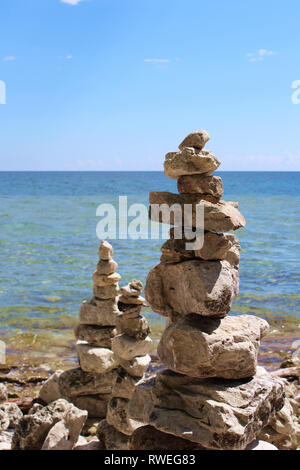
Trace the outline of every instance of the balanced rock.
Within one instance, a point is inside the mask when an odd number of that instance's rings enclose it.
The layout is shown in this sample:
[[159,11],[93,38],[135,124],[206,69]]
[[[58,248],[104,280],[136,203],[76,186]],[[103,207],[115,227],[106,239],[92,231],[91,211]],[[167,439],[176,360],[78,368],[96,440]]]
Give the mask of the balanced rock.
[[114,254],[113,249],[110,243],[106,241],[102,241],[99,251],[99,258],[102,260],[107,261],[112,259],[113,255]]
[[124,434],[120,432],[113,426],[108,423],[107,420],[102,420],[99,424],[97,431],[97,435],[100,441],[104,444],[105,450],[129,450],[128,443],[128,435]]
[[120,367],[117,372],[116,379],[113,385],[112,390],[112,396],[119,398],[130,399],[132,396],[137,382],[137,378],[130,375],[124,370]]
[[128,315],[122,313],[117,316],[116,324],[116,328],[124,333],[124,334],[137,339],[138,340],[144,340],[148,336],[150,332],[150,328],[147,321],[145,317],[141,315],[134,317],[128,317]]
[[135,430],[130,439],[129,448],[131,450],[142,450],[147,451],[152,450],[181,451],[186,450],[190,451],[197,450],[206,450],[200,445],[179,437],[159,431],[152,426],[143,426]]
[[95,299],[106,300],[114,298],[119,294],[119,283],[109,285],[105,286],[100,286],[94,285],[93,291],[93,295]]
[[70,400],[75,397],[87,395],[96,395],[100,393],[105,395],[111,393],[112,384],[116,376],[116,371],[114,370],[104,373],[96,373],[86,372],[79,368],[71,369],[66,371],[61,374],[58,380],[60,392],[62,397]]
[[82,303],[79,314],[79,323],[87,325],[110,326],[115,326],[116,318],[119,312],[118,307],[116,301],[108,300],[97,301],[97,305],[95,302],[90,302],[86,301]]
[[227,379],[240,379],[254,376],[256,372],[257,357],[261,338],[269,332],[269,324],[264,320],[250,315],[225,317],[222,320],[190,315],[170,325],[164,332],[158,347],[158,355],[163,364],[172,371],[194,377],[202,378],[217,377]]
[[203,130],[198,130],[191,133],[183,140],[179,146],[179,149],[182,150],[186,147],[192,147],[198,150],[202,150],[207,142],[209,141],[210,137],[207,131]]
[[100,287],[105,286],[111,286],[109,285],[117,284],[121,279],[121,275],[115,272],[111,274],[107,275],[103,274],[99,274],[96,270],[93,275],[93,281],[95,285]]
[[148,276],[145,291],[147,301],[154,311],[164,316],[172,315],[174,312],[182,316],[194,313],[203,316],[210,316],[222,318],[230,311],[233,299],[238,293],[239,277],[238,270],[231,265],[226,261],[202,261],[195,259],[176,264],[159,264],[151,270]]
[[[224,201],[212,200],[212,196],[189,194],[177,194],[166,192],[162,192],[152,191],[149,196],[149,200],[151,205],[149,215],[150,219],[154,221],[173,225],[189,227],[197,227],[197,229],[202,229],[213,232],[223,232],[234,231],[247,225],[245,219],[238,209],[236,203]],[[197,206],[203,206],[204,226],[198,226],[201,221],[197,221]],[[180,208],[180,211],[173,211],[171,206]],[[192,208],[187,213],[187,207]],[[165,211],[166,206],[169,210]]]
[[174,229],[170,229],[170,233],[173,237],[164,243],[161,249],[163,255],[161,259],[162,262],[179,262],[197,258],[205,260],[227,260],[234,265],[238,265],[240,257],[240,245],[237,238],[232,234],[227,234],[208,232],[204,232],[203,244],[202,248],[198,250],[186,250],[186,244],[191,242],[184,237],[180,239],[174,238]]
[[140,340],[132,337],[125,334],[120,334],[115,337],[112,341],[112,350],[117,356],[123,360],[129,361],[133,359],[137,356],[142,356],[146,355],[149,351],[151,347],[152,341],[149,336],[144,339]]
[[121,288],[120,290],[120,294],[126,297],[139,297],[141,292],[142,292],[143,286],[142,282],[138,280],[133,279],[128,285]]
[[140,381],[136,388],[129,406],[129,416],[133,419],[150,425],[163,432],[177,436],[200,444],[207,449],[222,450],[242,450],[255,439],[261,430],[282,406],[284,398],[284,389],[281,381],[267,375],[257,376],[251,379],[238,381],[226,381],[219,379],[197,379],[165,371],[152,378]]
[[47,379],[43,384],[39,392],[39,397],[41,401],[47,404],[57,400],[62,397],[59,385],[59,379],[60,375],[64,372],[62,370],[58,370]]
[[91,346],[87,343],[79,341],[78,340],[76,348],[81,369],[86,372],[90,372],[102,374],[110,371],[118,366],[118,364],[114,352],[107,348],[100,348]]
[[82,395],[72,398],[72,401],[76,407],[82,410],[87,410],[89,418],[105,418],[107,411],[107,406],[110,399],[110,394],[105,395],[105,394],[95,394],[91,395]]
[[105,327],[94,325],[87,325],[79,324],[75,330],[75,335],[76,339],[87,342],[93,346],[107,348],[111,348],[112,339],[115,335],[115,327]]
[[204,150],[198,151],[200,150],[190,147],[185,147],[179,152],[171,152],[166,154],[164,165],[165,176],[176,179],[183,175],[204,174],[209,175],[215,171],[220,166],[221,162],[211,152]]
[[130,402],[126,399],[121,398],[113,397],[109,402],[107,410],[107,414],[106,419],[108,423],[116,428],[120,432],[129,436],[139,427],[142,425],[142,424],[130,418],[128,414],[128,407]]
[[178,192],[184,194],[199,194],[210,195],[218,199],[220,199],[223,195],[223,186],[222,179],[217,176],[195,175],[186,175],[180,177],[177,182]]
[[123,369],[130,375],[134,377],[143,377],[144,374],[147,370],[151,362],[151,358],[148,354],[144,356],[135,357],[132,361],[126,360],[120,360],[120,364]]

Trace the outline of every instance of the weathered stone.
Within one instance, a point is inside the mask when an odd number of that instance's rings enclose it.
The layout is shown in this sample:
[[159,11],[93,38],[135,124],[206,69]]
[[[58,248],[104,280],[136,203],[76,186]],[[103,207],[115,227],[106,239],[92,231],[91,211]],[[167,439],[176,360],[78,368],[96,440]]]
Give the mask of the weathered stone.
[[[236,203],[220,200],[221,201],[213,200],[212,196],[189,194],[177,194],[165,192],[152,191],[149,196],[150,205],[149,216],[151,220],[177,226],[194,227],[208,231],[215,232],[229,232],[244,227],[246,223],[245,219],[238,209]],[[199,226],[201,219],[197,222],[197,208],[200,204],[203,208],[204,214],[204,226]],[[173,205],[177,205],[181,208],[181,212],[171,210]],[[161,210],[163,206],[170,209],[166,211],[156,210],[157,206]],[[185,205],[191,208],[188,213]]]
[[[197,258],[205,260],[222,260],[226,259],[231,264],[235,266],[239,263],[240,251],[240,245],[237,238],[232,234],[222,234],[210,232],[204,232],[203,245],[200,250],[186,250],[186,244],[191,242],[184,237],[180,239],[171,238],[164,243],[161,249],[163,256],[161,259],[162,262],[179,262]],[[173,228],[170,232],[174,236],[174,232]]]
[[117,358],[116,358],[114,353],[110,349],[93,347],[86,343],[78,341],[76,347],[81,369],[86,372],[93,372],[101,374],[106,373],[112,370],[118,366]]
[[97,301],[97,305],[94,303],[86,301],[82,303],[79,314],[79,320],[81,324],[89,325],[108,326],[114,326],[116,321],[117,314],[120,313],[115,302],[112,303],[111,300],[105,300],[101,301]]
[[119,302],[120,302],[124,304],[135,305],[145,305],[145,299],[141,296],[136,297],[130,296],[120,295],[119,300],[118,298]]
[[146,318],[140,315],[136,317],[132,318],[122,313],[117,316],[116,327],[119,333],[123,333],[138,340],[142,340],[146,338],[150,332],[150,328],[146,319]]
[[121,275],[115,272],[112,274],[108,275],[98,274],[98,272],[96,270],[93,275],[93,281],[95,285],[100,287],[105,286],[116,284],[121,280]]
[[143,306],[141,305],[125,304],[121,302],[118,302],[118,308],[121,313],[128,318],[135,318],[139,316],[141,312]]
[[115,382],[114,383],[112,389],[112,396],[119,398],[121,398],[130,399],[134,391],[136,383],[141,379],[133,377],[127,373],[120,367],[118,370]]
[[184,194],[207,194],[211,195],[219,200],[223,195],[223,186],[222,179],[217,176],[195,175],[187,175],[179,177],[177,184],[178,192]]
[[250,380],[234,381],[226,381],[219,379],[195,379],[168,371],[164,371],[153,378],[141,381],[137,385],[129,406],[129,415],[132,419],[149,424],[162,431],[200,444],[206,448],[218,450],[242,450],[255,439],[261,430],[283,405],[284,399],[284,391],[282,382],[268,375],[256,376]]
[[198,444],[182,438],[169,434],[164,433],[158,430],[151,426],[143,426],[135,430],[130,439],[129,448],[131,450],[142,450],[146,451],[153,450],[179,451],[186,450],[206,450]]
[[93,325],[87,325],[79,324],[75,330],[75,335],[76,339],[86,342],[93,346],[107,348],[111,348],[112,339],[115,335],[115,327],[104,327]]
[[93,290],[93,295],[95,299],[106,300],[110,299],[114,299],[119,293],[119,284],[117,283],[118,284],[114,284],[106,286],[101,286],[101,287],[94,285]]
[[116,262],[113,260],[103,261],[105,260],[100,260],[97,266],[97,273],[100,275],[110,275],[114,273],[117,270],[118,266],[117,262]]
[[107,420],[102,420],[99,424],[97,432],[97,435],[100,441],[104,444],[105,450],[130,450],[128,445],[129,441],[129,436],[120,432],[113,426],[108,423]]
[[120,359],[120,363],[121,367],[123,367],[128,374],[133,376],[134,377],[143,377],[144,374],[147,370],[151,362],[151,358],[148,354],[144,356],[136,357],[130,361]]
[[274,445],[270,444],[267,442],[260,440],[256,440],[247,446],[246,450],[252,450],[250,451],[259,450],[264,450],[262,451],[269,450],[279,450]]
[[220,160],[209,151],[205,150],[198,151],[197,149],[190,147],[184,147],[180,152],[170,152],[166,154],[164,165],[164,171],[166,176],[170,178],[176,179],[183,175],[204,174],[209,175],[215,171],[221,164]]
[[114,253],[111,244],[106,241],[102,241],[99,251],[99,258],[102,260],[108,260],[112,259]]
[[203,130],[198,130],[191,133],[183,140],[179,146],[179,149],[182,150],[186,147],[192,147],[196,149],[202,150],[207,142],[209,141],[210,137],[207,131]]
[[6,386],[4,384],[0,383],[0,403],[2,403],[6,401],[8,399],[8,395]]
[[0,432],[0,451],[11,450],[13,435],[13,430],[7,430],[9,431],[4,431]]
[[143,284],[138,280],[132,280],[128,285],[121,288],[120,290],[120,294],[125,296],[126,297],[139,297],[140,293],[141,293],[143,288]]
[[150,271],[146,283],[145,292],[146,298],[153,311],[165,316],[171,315],[176,313],[180,316],[187,315],[193,313],[203,316],[211,316],[221,318],[225,316],[230,311],[233,299],[238,294],[239,280],[239,275],[238,270],[225,261],[201,261],[196,259],[176,264],[159,264]]
[[103,443],[101,442],[96,438],[95,438],[91,440],[91,441],[83,443],[77,443],[73,450],[84,451],[96,451],[105,450],[104,447]]
[[5,413],[8,418],[9,422],[8,429],[14,429],[15,427],[23,416],[23,414],[21,410],[15,403],[11,402],[7,402],[0,405],[0,413],[1,411]]
[[15,429],[12,445],[12,450],[40,450],[50,430],[55,424],[64,419],[68,411],[75,406],[65,400],[60,399],[45,407],[39,408],[31,414],[25,416],[20,420]]
[[76,445],[81,431],[87,418],[87,412],[78,409],[73,406],[73,407],[68,410],[62,421],[57,422],[50,430],[42,446],[42,450],[70,450]]
[[120,432],[127,435],[131,435],[138,427],[142,426],[142,424],[128,417],[128,411],[129,401],[126,399],[113,397],[108,404],[107,413],[106,419],[109,424],[113,426]]
[[252,316],[247,315],[217,319],[202,317],[198,315],[189,315],[170,325],[164,332],[158,347],[158,354],[162,363],[170,370],[193,377],[203,378],[216,377],[227,379],[240,379],[254,376],[256,372],[257,358],[260,341],[269,331],[269,325],[265,320]]
[[60,375],[64,372],[62,370],[58,370],[47,379],[43,384],[41,388],[39,393],[39,397],[44,403],[48,404],[59,399],[60,398],[62,398],[61,392],[59,388],[59,379]]
[[96,373],[84,372],[81,368],[67,370],[59,376],[59,388],[62,397],[71,400],[75,397],[85,395],[110,394],[113,383],[116,377],[116,372],[115,370],[105,373],[98,374]]
[[74,397],[72,400],[75,406],[83,410],[87,410],[89,418],[105,418],[107,411],[107,405],[111,397],[110,395],[99,394],[97,395],[86,395]]
[[151,347],[152,341],[149,336],[142,340],[138,340],[129,336],[125,334],[121,334],[112,339],[112,351],[120,358],[124,360],[128,360],[129,361],[133,359],[137,356],[142,356],[146,355],[149,351]]
[[9,417],[6,412],[0,409],[0,432],[5,431],[9,428],[9,426],[10,422]]

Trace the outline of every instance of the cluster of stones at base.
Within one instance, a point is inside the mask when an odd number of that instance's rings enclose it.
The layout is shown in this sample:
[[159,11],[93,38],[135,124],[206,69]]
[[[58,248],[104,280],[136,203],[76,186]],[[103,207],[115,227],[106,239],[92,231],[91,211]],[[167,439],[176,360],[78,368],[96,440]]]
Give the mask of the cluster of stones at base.
[[[200,250],[185,250],[187,239],[177,239],[178,229],[171,229],[170,238],[162,247],[161,263],[152,269],[148,276],[145,289],[146,299],[153,311],[169,318],[158,348],[158,357],[167,370],[142,381],[136,386],[129,408],[130,417],[147,425],[147,434],[159,435],[161,442],[165,441],[172,448],[172,440],[183,448],[221,450],[244,450],[255,441],[263,430],[284,406],[284,386],[281,380],[257,372],[257,357],[261,339],[268,333],[269,325],[265,320],[248,315],[227,317],[239,288],[239,272],[240,246],[236,236],[227,233],[245,226],[246,221],[238,209],[238,203],[222,201],[223,189],[221,178],[211,174],[220,166],[220,161],[210,152],[203,149],[210,137],[206,131],[196,131],[185,138],[179,147],[180,152],[167,153],[164,166],[165,175],[178,180],[178,194],[159,192],[150,192],[150,219],[179,226],[182,230],[197,231],[196,221],[197,205],[201,203],[204,208],[204,243]],[[182,208],[182,220],[180,224],[176,218],[165,219],[165,213],[152,210],[152,204],[167,205],[170,209],[175,203]],[[140,427],[134,432],[131,442],[137,449],[145,449],[145,427]],[[186,218],[184,214],[186,204],[192,205],[192,217]]]

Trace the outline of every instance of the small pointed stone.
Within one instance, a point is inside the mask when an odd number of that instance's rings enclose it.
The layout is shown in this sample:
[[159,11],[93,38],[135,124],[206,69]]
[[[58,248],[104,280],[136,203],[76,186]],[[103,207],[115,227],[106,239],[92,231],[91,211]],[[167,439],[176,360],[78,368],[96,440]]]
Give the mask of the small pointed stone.
[[110,260],[112,259],[114,252],[112,247],[111,244],[106,241],[102,241],[99,251],[99,256],[101,260],[106,260],[104,261]]
[[198,130],[189,134],[182,142],[179,146],[179,149],[182,150],[186,147],[192,147],[196,149],[202,150],[207,142],[209,141],[210,137],[206,130]]

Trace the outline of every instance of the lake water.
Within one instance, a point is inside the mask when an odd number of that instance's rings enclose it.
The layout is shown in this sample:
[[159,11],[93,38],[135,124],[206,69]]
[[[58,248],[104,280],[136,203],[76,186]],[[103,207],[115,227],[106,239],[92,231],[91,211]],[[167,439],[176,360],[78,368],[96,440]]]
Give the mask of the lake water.
[[[96,215],[97,206],[102,203],[117,203],[118,195],[128,195],[128,203],[148,203],[148,193],[152,190],[176,192],[176,181],[166,178],[162,172],[1,172],[0,176],[0,340],[6,341],[8,365],[39,366],[51,370],[58,366],[66,368],[75,362],[75,354],[73,332],[81,302],[92,295],[92,274],[97,264],[99,241],[96,235],[96,226],[99,219]],[[260,361],[271,368],[276,367],[291,348],[292,342],[299,337],[300,315],[299,270],[300,248],[300,173],[256,172],[217,172],[223,179],[225,200],[239,201],[239,207],[248,222],[246,228],[236,232],[243,248],[240,266],[240,296],[235,299],[232,314],[244,313],[257,315],[268,320],[271,325],[271,334],[263,343]],[[135,278],[145,281],[148,271],[159,262],[162,240],[117,240],[112,242],[122,278],[121,285]],[[164,325],[164,319],[145,308],[145,313],[152,325],[152,334],[156,343]]]

